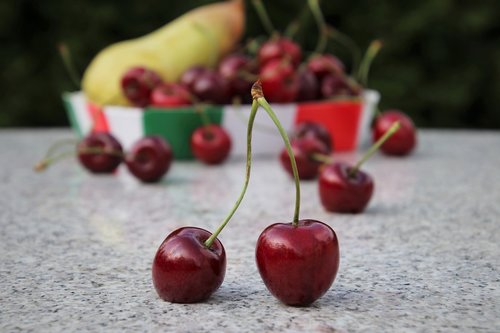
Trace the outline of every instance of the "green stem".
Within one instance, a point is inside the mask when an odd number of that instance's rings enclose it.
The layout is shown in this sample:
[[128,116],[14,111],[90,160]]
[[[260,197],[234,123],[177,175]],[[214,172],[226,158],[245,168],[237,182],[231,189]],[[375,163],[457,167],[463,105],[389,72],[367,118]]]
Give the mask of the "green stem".
[[382,42],[379,40],[373,40],[370,44],[360,65],[359,68],[357,77],[359,82],[365,86],[367,85],[368,78],[368,74],[373,60],[378,53],[382,46]]
[[205,127],[208,127],[212,123],[205,110],[206,110],[206,106],[205,105],[197,104],[194,107],[195,111],[199,113],[202,123]]
[[359,69],[361,58],[361,52],[358,46],[349,36],[344,34],[338,30],[331,26],[328,26],[328,33],[331,38],[337,40],[341,44],[347,48],[351,54],[352,58],[352,74],[356,73]]
[[230,220],[238,208],[240,204],[243,199],[247,189],[250,178],[251,165],[252,151],[251,147],[252,133],[253,126],[255,118],[259,105],[254,99],[252,105],[251,112],[249,118],[247,130],[247,147],[246,166],[245,181],[241,192],[235,204],[231,210],[228,215],[223,221],[217,229],[205,242],[205,247],[210,248],[215,240]]
[[285,30],[284,35],[290,39],[293,39],[294,37],[300,29],[301,25],[300,21],[296,20],[290,23]]
[[63,61],[65,67],[68,73],[70,78],[75,85],[76,87],[80,89],[81,85],[81,80],[79,75],[78,75],[73,62],[72,61],[71,55],[67,47],[64,43],[60,43],[58,46],[59,53]]
[[349,176],[354,177],[360,168],[363,163],[367,160],[379,149],[381,145],[387,141],[400,127],[400,125],[399,121],[396,121],[382,137],[373,145],[370,148],[361,159],[357,162],[355,166],[349,170]]
[[270,36],[274,34],[276,30],[275,29],[263,4],[261,0],[252,0],[252,3],[260,19],[260,20],[267,32]]
[[[46,157],[33,166],[35,171],[40,172],[44,170],[49,166],[63,159],[70,157],[75,156],[75,151],[67,151],[55,155]],[[89,147],[91,148],[78,149],[76,153],[97,154],[104,154],[116,156],[120,157],[124,157],[124,153],[120,151],[109,151],[105,149],[98,147]]]
[[76,145],[78,142],[78,140],[74,139],[63,139],[65,140],[60,140],[51,145],[47,151],[45,155],[45,158],[49,158],[50,157],[61,147],[68,145]]
[[331,156],[318,153],[313,153],[311,156],[312,159],[318,162],[319,162],[326,164],[330,164],[333,162],[333,158]]
[[283,139],[291,162],[294,179],[295,183],[296,191],[295,207],[293,221],[292,223],[295,227],[298,226],[300,207],[300,180],[295,159],[288,136],[286,132],[282,126],[278,118],[266,100],[263,95],[256,99],[259,105],[263,107],[275,124],[279,131]]
[[317,42],[316,47],[314,52],[320,54],[324,52],[326,48],[328,40],[328,29],[323,15],[321,9],[319,5],[319,0],[308,0],[308,4],[318,26],[319,33],[319,37]]

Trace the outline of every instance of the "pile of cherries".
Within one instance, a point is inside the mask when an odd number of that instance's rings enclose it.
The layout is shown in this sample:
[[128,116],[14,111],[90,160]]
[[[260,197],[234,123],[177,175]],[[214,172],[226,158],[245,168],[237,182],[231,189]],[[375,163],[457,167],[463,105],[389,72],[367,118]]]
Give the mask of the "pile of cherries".
[[[370,175],[358,168],[379,148],[386,155],[405,156],[412,152],[417,142],[416,129],[410,118],[398,110],[389,110],[382,113],[375,118],[372,130],[374,145],[355,166],[342,162],[335,162],[331,159],[333,139],[328,132],[321,124],[307,122],[299,124],[292,135],[291,145],[294,152],[300,180],[312,180],[319,176],[319,193],[321,202],[326,211],[344,213],[360,213],[366,208],[372,196],[374,188],[374,181]],[[286,149],[283,149],[280,155],[281,166],[293,177],[291,164]],[[396,123],[398,128],[393,129]]]
[[221,104],[230,104],[237,99],[245,103],[251,102],[251,97],[249,93],[252,83],[259,77],[268,101],[272,103],[283,103],[308,101],[333,98],[341,96],[358,96],[362,90],[361,86],[346,74],[344,65],[338,58],[331,54],[316,54],[304,62],[301,47],[289,38],[277,35],[272,37],[260,46],[255,57],[240,53],[229,54],[223,58],[215,69],[201,66],[195,66],[185,71],[177,82],[164,82],[154,70],[143,67],[134,67],[128,70],[122,78],[121,84],[123,92],[132,105],[143,107],[147,106],[166,107],[178,107],[198,103]]

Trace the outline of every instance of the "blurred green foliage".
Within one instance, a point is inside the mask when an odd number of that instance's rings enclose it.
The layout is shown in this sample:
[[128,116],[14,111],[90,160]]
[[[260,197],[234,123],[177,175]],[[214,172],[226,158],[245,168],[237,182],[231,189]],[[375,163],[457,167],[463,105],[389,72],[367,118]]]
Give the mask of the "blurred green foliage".
[[[354,1],[324,1],[320,3],[328,22],[353,39],[364,51],[372,39],[379,38],[385,43],[383,49],[373,64],[368,85],[382,93],[381,109],[398,107],[411,115],[419,126],[442,127],[500,128],[500,0],[468,1],[464,0]],[[19,0],[10,2],[0,2],[1,71],[0,92],[0,126],[55,126],[66,125],[67,121],[60,98],[61,92],[75,89],[66,73],[57,51],[57,45],[61,40],[68,45],[78,69],[82,72],[96,53],[110,43],[143,35],[157,28],[190,9],[214,1],[202,0],[180,1],[150,0],[144,1],[122,0],[97,0],[51,1]],[[300,18],[301,26],[295,38],[308,50],[313,50],[316,42],[317,28],[303,0],[267,0],[265,2],[275,26],[283,31],[292,20]],[[247,1],[247,37],[266,34],[252,7]],[[350,54],[340,43],[332,41],[327,48],[350,65]]]

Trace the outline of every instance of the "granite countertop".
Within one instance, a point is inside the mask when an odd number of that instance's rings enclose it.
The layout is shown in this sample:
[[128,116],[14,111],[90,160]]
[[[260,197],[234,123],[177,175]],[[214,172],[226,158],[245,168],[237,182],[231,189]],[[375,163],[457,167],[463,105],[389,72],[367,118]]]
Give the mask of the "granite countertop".
[[[248,194],[221,237],[228,257],[226,278],[220,289],[205,303],[188,305],[172,304],[160,300],[151,284],[151,263],[157,248],[167,234],[176,228],[188,225],[214,230],[234,203],[243,181],[244,162],[234,159],[219,167],[207,167],[194,162],[176,162],[163,182],[157,185],[141,185],[123,169],[113,176],[91,176],[70,158],[40,175],[32,172],[32,166],[54,140],[73,136],[68,130],[1,130],[0,135],[0,254],[0,332],[72,332],[95,331],[118,332],[481,332],[500,332],[500,132],[420,130],[420,147],[410,158],[390,158],[377,154],[364,167],[375,179],[375,195],[366,212],[359,215],[328,214],[320,206],[316,182],[303,182],[302,217],[323,220],[335,229],[340,240],[341,258],[338,277],[326,295],[308,308],[285,307],[269,294],[261,280],[254,261],[254,248],[259,233],[270,223],[292,220],[294,199],[293,184],[275,159],[255,159]],[[336,158],[354,161],[360,154],[339,154]]]

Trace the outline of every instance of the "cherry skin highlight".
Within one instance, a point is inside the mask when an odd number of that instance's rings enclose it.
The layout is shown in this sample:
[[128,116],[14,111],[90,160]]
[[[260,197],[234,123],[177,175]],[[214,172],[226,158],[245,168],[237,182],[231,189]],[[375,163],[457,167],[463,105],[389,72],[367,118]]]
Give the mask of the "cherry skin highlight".
[[[300,180],[310,180],[316,178],[319,169],[321,165],[320,161],[314,159],[313,154],[326,155],[329,153],[328,148],[319,140],[313,137],[305,137],[298,139],[292,139],[291,144],[292,150],[294,154]],[[293,177],[293,172],[289,156],[287,151],[284,147],[280,154],[280,162],[284,169]]]
[[261,67],[265,65],[269,62],[273,60],[277,60],[279,61],[283,60],[287,61],[291,63],[293,67],[297,67],[300,63],[302,58],[302,52],[300,46],[296,43],[289,39],[285,37],[281,37],[276,39],[271,39],[267,41],[259,48],[258,53],[258,59]]
[[158,181],[166,174],[170,167],[173,156],[173,154],[169,144],[161,137],[157,136],[148,136],[137,141],[126,156],[125,161],[129,171],[137,178],[143,182],[149,183]]
[[339,246],[337,237],[333,229],[327,225],[319,221],[307,219],[298,221],[298,227],[290,223],[277,223],[269,226],[263,231],[258,239],[256,249],[256,261],[259,272],[268,290],[278,299],[285,304],[295,306],[308,306],[325,294],[332,284],[336,276],[339,265]]
[[290,63],[275,59],[267,62],[265,66],[260,69],[260,77],[262,88],[267,100],[270,102],[279,103],[288,103],[294,101],[299,91],[299,80],[292,65]]
[[176,107],[183,106],[191,104],[191,99],[189,91],[182,85],[175,83],[163,83],[154,88],[151,94],[151,105],[159,107]]
[[101,132],[94,132],[86,136],[77,146],[77,153],[78,159],[84,168],[93,173],[112,173],[119,165],[123,159],[123,148],[117,139],[109,133]]
[[204,229],[193,227],[184,227],[171,232],[163,242],[158,249],[153,262],[152,271],[153,284],[158,294],[163,300],[175,303],[194,303],[206,300],[220,287],[224,279],[226,267],[226,257],[225,250],[221,242],[216,238],[211,247],[207,248],[204,243],[212,234]]
[[207,164],[221,164],[228,156],[231,149],[231,138],[225,129],[220,126],[213,124],[200,127],[194,131],[191,137],[191,148],[194,156],[199,160]]
[[374,189],[374,183],[372,177],[363,171],[359,170],[353,175],[348,174],[353,167],[345,163],[340,162],[322,166],[319,177],[319,192],[321,203],[326,210],[331,212],[346,213],[360,213],[366,208],[372,196]]
[[398,131],[393,134],[380,148],[382,152],[388,155],[402,156],[410,154],[417,144],[417,138],[416,129],[411,119],[406,115],[398,110],[389,110],[384,112],[375,119],[373,126],[373,140],[374,142],[384,135],[387,130],[397,121],[399,121],[401,126]]

